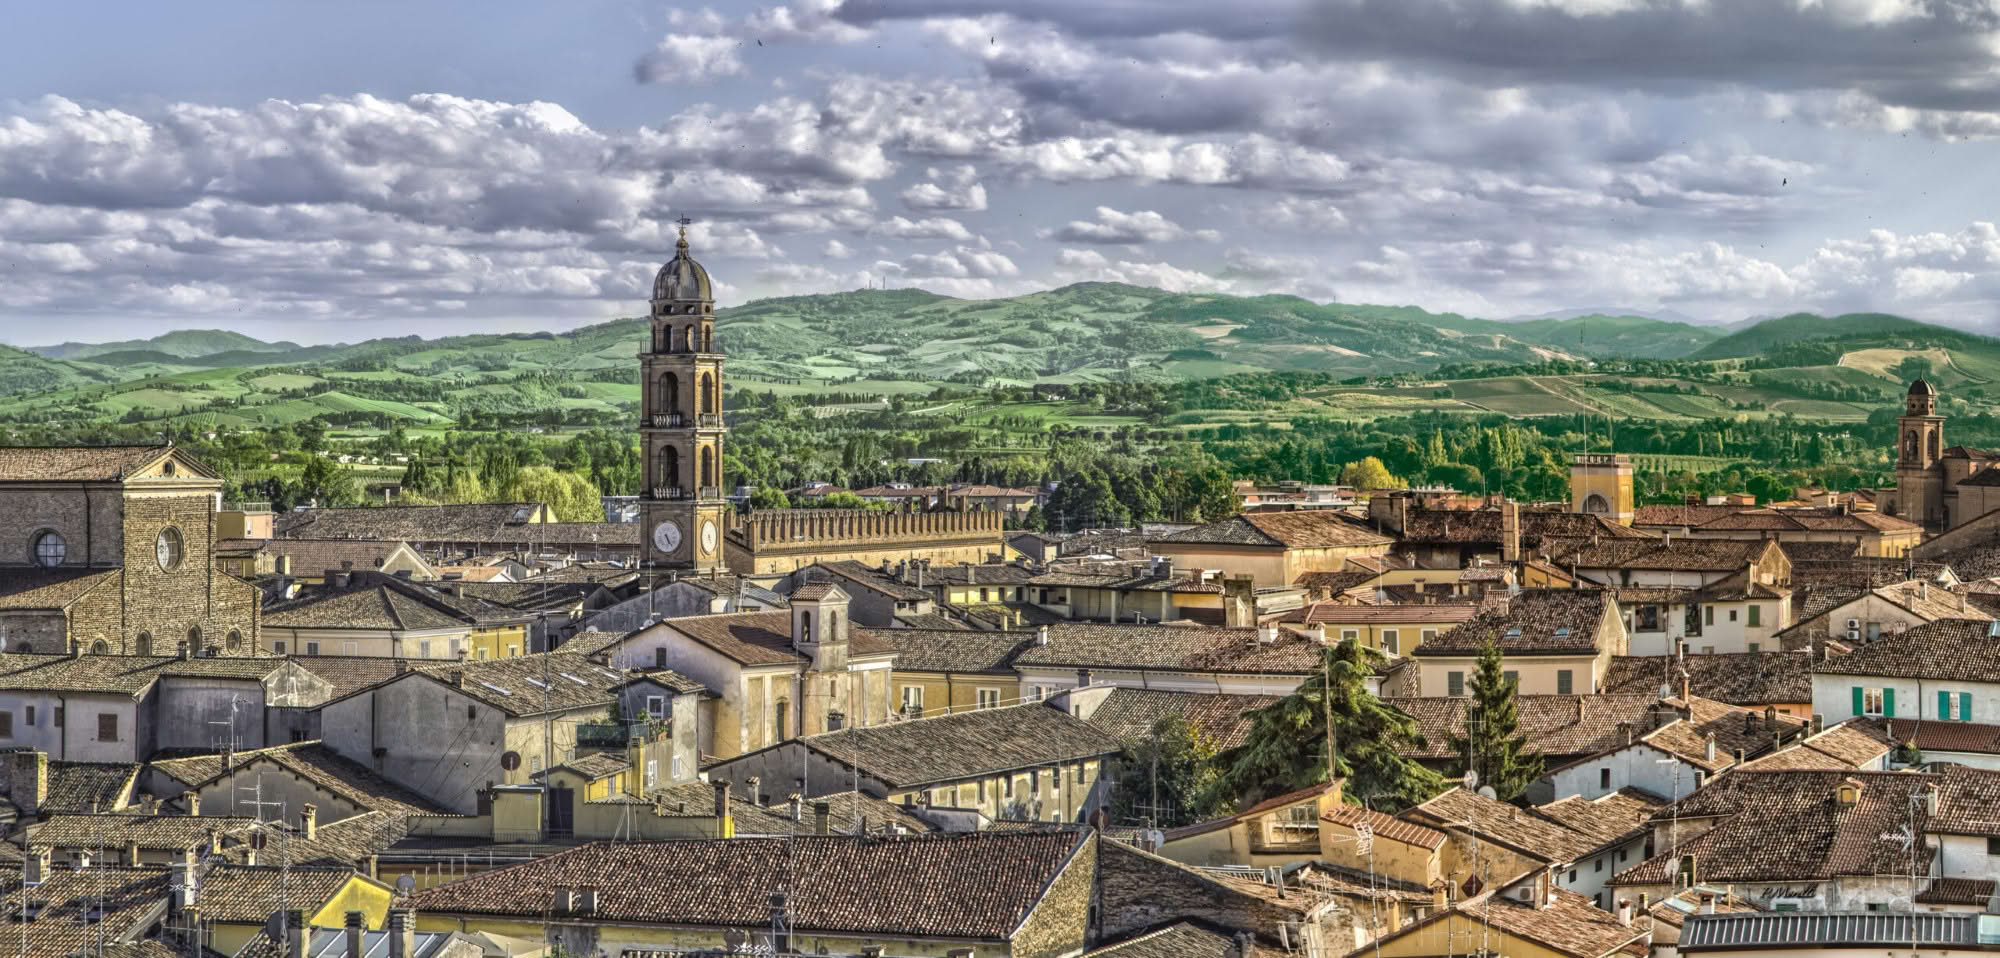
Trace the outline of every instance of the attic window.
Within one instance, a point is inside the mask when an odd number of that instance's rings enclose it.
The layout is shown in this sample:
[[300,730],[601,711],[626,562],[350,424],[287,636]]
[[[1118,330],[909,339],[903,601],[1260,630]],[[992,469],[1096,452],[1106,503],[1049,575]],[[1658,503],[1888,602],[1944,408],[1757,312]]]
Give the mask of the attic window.
[[517,523],[524,523],[528,521],[532,513],[532,507],[526,506],[515,508],[509,521]]
[[488,682],[481,680],[479,684],[492,691],[511,697],[512,693],[506,689]]
[[1522,636],[1522,630],[1517,627],[1513,628],[1509,628],[1505,634],[1509,638],[1518,638]]
[[1570,627],[1562,626],[1555,629],[1553,633],[1555,637],[1568,637],[1571,633]]

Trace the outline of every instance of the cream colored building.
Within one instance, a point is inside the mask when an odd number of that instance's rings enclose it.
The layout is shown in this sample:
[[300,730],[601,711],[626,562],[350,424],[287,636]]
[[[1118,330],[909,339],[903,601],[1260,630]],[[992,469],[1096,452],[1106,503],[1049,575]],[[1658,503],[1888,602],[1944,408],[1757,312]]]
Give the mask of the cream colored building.
[[1148,542],[1152,554],[1168,558],[1179,569],[1220,570],[1221,578],[1251,577],[1259,587],[1289,587],[1307,572],[1340,571],[1351,557],[1387,554],[1394,539],[1328,511],[1244,513]]
[[1591,695],[1601,691],[1613,657],[1629,654],[1627,638],[1616,603],[1606,590],[1565,589],[1561,590],[1525,590],[1505,602],[1489,604],[1480,615],[1416,647],[1411,654],[1418,665],[1419,694],[1426,697],[1467,695],[1480,653],[1490,641],[1502,651],[1504,669],[1517,677],[1519,695]]

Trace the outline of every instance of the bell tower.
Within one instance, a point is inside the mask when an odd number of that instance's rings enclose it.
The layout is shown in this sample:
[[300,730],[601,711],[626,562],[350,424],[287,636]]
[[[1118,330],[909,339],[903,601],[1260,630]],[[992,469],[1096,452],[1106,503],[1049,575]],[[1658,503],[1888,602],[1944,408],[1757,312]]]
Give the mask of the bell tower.
[[650,341],[640,356],[642,373],[641,436],[644,453],[643,558],[649,568],[704,571],[723,569],[722,533],[731,505],[724,497],[722,462],[725,429],[721,409],[723,355],[715,343],[712,287],[707,271],[690,256],[687,229],[691,221],[682,217],[675,256],[658,271],[650,302]]
[[1897,514],[1902,518],[1933,529],[1942,528],[1945,522],[1944,477],[1938,463],[1942,456],[1942,432],[1945,419],[1936,413],[1938,395],[1934,386],[1919,378],[1907,389],[1905,414],[1898,418],[1897,494],[1896,498]]

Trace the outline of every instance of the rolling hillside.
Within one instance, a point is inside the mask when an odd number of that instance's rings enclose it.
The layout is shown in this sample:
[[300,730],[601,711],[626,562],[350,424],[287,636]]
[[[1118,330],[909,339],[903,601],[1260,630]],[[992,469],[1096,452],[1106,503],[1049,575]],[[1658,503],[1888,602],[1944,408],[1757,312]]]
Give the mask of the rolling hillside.
[[1761,356],[1781,347],[1819,340],[1858,341],[1901,337],[1925,341],[1936,339],[1973,343],[1984,342],[2000,347],[2000,341],[1944,327],[1886,314],[1864,313],[1824,317],[1808,313],[1799,313],[1760,322],[1710,342],[1687,358],[1699,360],[1712,360]]
[[93,359],[105,354],[133,352],[149,352],[182,359],[196,358],[236,350],[254,353],[278,353],[298,349],[297,344],[287,342],[267,343],[237,332],[222,330],[176,330],[148,339],[96,344],[68,342],[53,346],[34,347],[29,350],[50,359]]

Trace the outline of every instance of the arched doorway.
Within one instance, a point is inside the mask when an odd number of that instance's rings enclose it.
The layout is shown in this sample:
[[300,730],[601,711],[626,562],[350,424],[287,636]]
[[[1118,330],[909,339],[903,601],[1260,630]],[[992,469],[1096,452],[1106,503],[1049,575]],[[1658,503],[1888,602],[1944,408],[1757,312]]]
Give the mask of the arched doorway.
[[149,631],[141,631],[136,638],[136,654],[142,656],[151,656],[153,652],[153,640]]
[[1589,514],[1609,514],[1610,506],[1607,500],[1601,495],[1597,493],[1589,493],[1582,502],[1582,512]]

